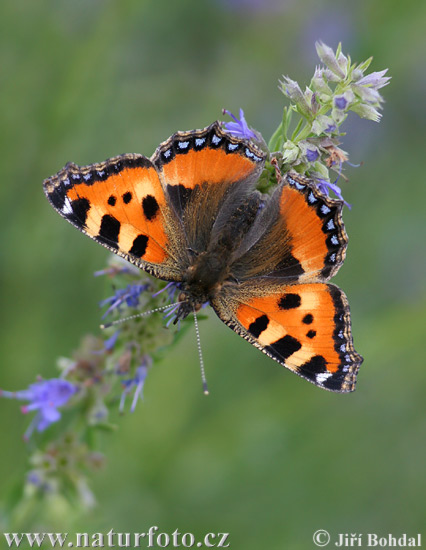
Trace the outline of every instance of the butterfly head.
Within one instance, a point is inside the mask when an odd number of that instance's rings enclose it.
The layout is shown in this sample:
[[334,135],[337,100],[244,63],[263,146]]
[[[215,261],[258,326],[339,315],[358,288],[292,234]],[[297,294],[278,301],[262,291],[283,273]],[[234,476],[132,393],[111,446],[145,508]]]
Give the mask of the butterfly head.
[[180,305],[174,314],[174,319],[173,323],[176,324],[180,320],[185,319],[189,314],[193,312],[198,312],[202,308],[203,302],[197,300],[194,296],[187,292],[184,291],[179,294],[178,301]]

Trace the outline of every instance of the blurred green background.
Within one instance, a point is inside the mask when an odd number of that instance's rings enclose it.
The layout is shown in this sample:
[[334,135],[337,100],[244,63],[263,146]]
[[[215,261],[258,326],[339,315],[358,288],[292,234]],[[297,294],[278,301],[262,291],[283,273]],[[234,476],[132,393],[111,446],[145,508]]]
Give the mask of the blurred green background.
[[[56,376],[55,358],[70,354],[85,333],[97,331],[100,316],[98,304],[107,291],[92,272],[103,267],[109,253],[80,234],[53,211],[43,195],[41,182],[71,160],[83,166],[127,151],[151,155],[157,145],[175,131],[203,127],[220,117],[223,106],[236,113],[243,106],[248,122],[268,138],[279,123],[284,99],[276,85],[283,73],[307,85],[317,62],[314,43],[318,38],[335,48],[342,40],[343,51],[359,62],[373,54],[372,71],[389,67],[392,83],[384,89],[384,118],[380,124],[351,117],[344,128],[350,133],[342,145],[361,168],[348,168],[349,184],[342,183],[345,198],[354,206],[344,214],[350,241],[346,263],[335,279],[350,299],[356,348],[365,358],[354,395],[338,395],[322,391],[272,362],[220,323],[212,313],[200,328],[211,396],[205,399],[200,390],[198,357],[192,332],[151,371],[145,387],[145,399],[134,412],[119,419],[119,431],[103,441],[108,464],[91,482],[99,504],[89,513],[64,514],[60,507],[44,504],[34,525],[22,524],[19,530],[100,531],[136,532],[157,524],[162,532],[230,532],[231,549],[313,549],[312,533],[326,528],[334,538],[339,533],[424,534],[426,485],[425,342],[424,232],[425,205],[424,162],[425,79],[424,52],[426,5],[425,1],[363,0],[356,2],[301,0],[99,0],[3,1],[0,8],[1,273],[0,388],[24,389],[37,375]],[[20,414],[17,402],[1,400],[0,502],[25,472],[28,451],[21,437],[30,419]],[[7,518],[1,519],[0,529],[7,532]]]

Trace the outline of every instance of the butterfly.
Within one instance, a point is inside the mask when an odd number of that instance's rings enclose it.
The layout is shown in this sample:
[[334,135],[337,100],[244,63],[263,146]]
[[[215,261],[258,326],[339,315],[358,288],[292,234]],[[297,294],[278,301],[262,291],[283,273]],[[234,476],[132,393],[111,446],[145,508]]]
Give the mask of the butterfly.
[[68,221],[97,242],[157,278],[178,283],[181,291],[176,317],[182,319],[208,302],[222,321],[238,334],[277,362],[321,388],[338,392],[349,392],[355,389],[357,373],[363,358],[354,350],[348,301],[342,290],[327,281],[337,273],[345,258],[347,238],[342,219],[342,201],[326,197],[318,191],[312,181],[293,172],[284,175],[270,196],[262,194],[255,188],[267,156],[254,142],[229,135],[217,121],[204,129],[175,133],[158,147],[151,158],[138,154],[124,154],[100,163],[82,167],[69,163],[55,175],[44,181],[44,191],[53,207]]

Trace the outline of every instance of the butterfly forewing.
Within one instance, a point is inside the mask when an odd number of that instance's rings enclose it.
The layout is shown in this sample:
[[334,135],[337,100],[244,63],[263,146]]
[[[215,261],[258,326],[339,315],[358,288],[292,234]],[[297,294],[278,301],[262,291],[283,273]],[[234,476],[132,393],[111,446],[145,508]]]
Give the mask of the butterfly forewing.
[[71,223],[99,243],[153,274],[168,279],[179,276],[179,248],[176,242],[176,225],[170,211],[157,171],[149,159],[140,155],[124,155],[107,160],[103,163],[82,167],[69,163],[57,174],[44,181],[45,193],[56,210]]
[[222,130],[220,124],[216,122],[203,130],[188,132],[178,132],[158,148],[152,159],[157,169],[170,203],[182,222],[188,245],[193,251],[204,252],[215,235],[215,226],[221,227],[247,194],[251,192],[263,168],[265,156],[258,148],[244,140],[231,137]]
[[309,180],[295,174],[285,176],[282,183],[267,203],[257,222],[247,236],[241,247],[243,252],[232,267],[233,274],[239,281],[257,277],[266,277],[271,284],[280,280],[284,282],[306,282],[327,281],[337,272],[345,257],[347,238],[341,215],[342,202],[330,199],[319,193]]

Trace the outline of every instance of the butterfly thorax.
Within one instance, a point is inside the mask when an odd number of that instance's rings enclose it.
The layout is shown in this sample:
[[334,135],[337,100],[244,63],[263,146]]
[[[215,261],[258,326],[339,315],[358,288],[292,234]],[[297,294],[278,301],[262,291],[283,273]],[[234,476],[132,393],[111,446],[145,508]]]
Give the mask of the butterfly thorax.
[[194,253],[192,261],[186,272],[186,278],[182,285],[180,300],[184,301],[177,316],[184,319],[193,309],[197,310],[205,303],[209,301],[219,292],[224,282],[231,281],[238,285],[232,275],[232,264],[235,258],[235,253],[256,218],[261,202],[261,195],[256,192],[246,198],[234,211],[227,221],[212,238],[206,250],[198,253]]

